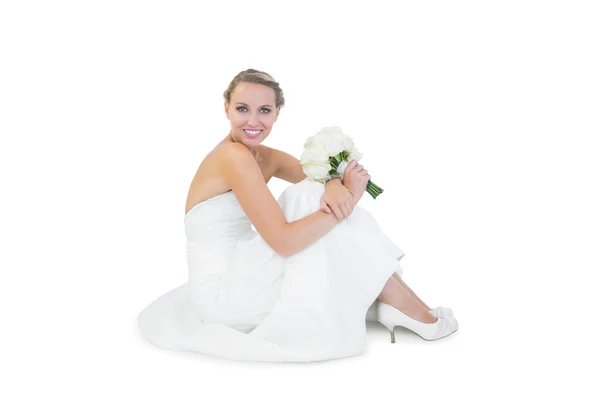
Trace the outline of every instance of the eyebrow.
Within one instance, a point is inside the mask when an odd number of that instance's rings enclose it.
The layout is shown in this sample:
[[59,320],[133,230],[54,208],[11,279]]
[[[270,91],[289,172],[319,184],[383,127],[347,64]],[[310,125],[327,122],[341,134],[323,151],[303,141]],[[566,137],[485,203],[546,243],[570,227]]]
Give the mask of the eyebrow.
[[[248,107],[248,105],[244,103],[240,102],[235,103],[238,104],[240,104]],[[267,104],[262,106],[260,107],[272,107],[271,105]]]

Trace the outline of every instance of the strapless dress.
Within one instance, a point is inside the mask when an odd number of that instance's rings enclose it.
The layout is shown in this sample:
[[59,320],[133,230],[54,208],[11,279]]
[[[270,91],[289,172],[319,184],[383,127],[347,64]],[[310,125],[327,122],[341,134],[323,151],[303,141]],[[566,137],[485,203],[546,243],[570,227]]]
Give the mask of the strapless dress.
[[[371,213],[357,205],[348,219],[340,222],[330,231],[311,245],[289,257],[278,256],[254,229],[232,190],[198,203],[184,216],[188,272],[188,281],[155,299],[137,316],[141,335],[155,345],[169,350],[189,351],[236,360],[284,362],[310,362],[354,356],[364,352],[366,345],[366,320],[373,320],[373,305],[386,282],[395,271],[403,273],[399,263],[404,254],[381,230]],[[292,222],[318,211],[325,186],[307,179],[287,188],[277,200],[287,221]]]

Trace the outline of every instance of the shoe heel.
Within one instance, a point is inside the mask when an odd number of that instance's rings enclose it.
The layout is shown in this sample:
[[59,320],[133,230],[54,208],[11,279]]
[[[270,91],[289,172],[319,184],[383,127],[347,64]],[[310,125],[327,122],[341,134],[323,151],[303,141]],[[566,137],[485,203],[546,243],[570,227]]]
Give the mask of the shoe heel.
[[391,343],[395,343],[395,334],[394,329],[392,326],[391,335]]

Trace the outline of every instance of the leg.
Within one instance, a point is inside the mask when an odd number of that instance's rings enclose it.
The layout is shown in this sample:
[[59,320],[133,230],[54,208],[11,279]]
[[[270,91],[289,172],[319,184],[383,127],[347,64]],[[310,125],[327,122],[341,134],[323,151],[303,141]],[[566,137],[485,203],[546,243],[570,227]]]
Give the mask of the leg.
[[386,283],[383,289],[377,299],[384,303],[400,310],[410,317],[424,323],[432,323],[436,322],[437,318],[429,313],[430,308],[424,305],[402,281],[400,277],[395,277],[392,275]]
[[412,290],[408,287],[396,272],[392,275],[393,278],[397,280],[399,284],[403,285],[416,300],[424,307],[426,307],[429,311],[431,308],[426,305]]

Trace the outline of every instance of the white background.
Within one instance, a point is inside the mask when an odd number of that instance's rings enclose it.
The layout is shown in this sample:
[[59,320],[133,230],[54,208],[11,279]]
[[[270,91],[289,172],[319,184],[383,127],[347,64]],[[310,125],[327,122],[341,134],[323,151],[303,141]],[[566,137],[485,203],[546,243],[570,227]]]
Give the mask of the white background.
[[[599,390],[591,384],[598,353],[599,204],[600,18],[596,2],[568,1],[287,2],[281,1],[118,1],[5,1],[0,7],[0,73],[1,275],[2,398],[122,398],[139,399],[352,397],[357,398],[521,398],[553,394],[558,397],[593,398]],[[353,138],[374,181],[386,191],[375,201],[366,194],[360,204],[374,214],[382,229],[404,250],[405,280],[428,305],[452,307],[461,327],[456,335],[428,343],[411,332],[397,328],[397,344],[390,344],[389,332],[380,324],[368,324],[368,350],[361,356],[327,362],[299,364],[236,362],[190,353],[177,353],[154,347],[137,333],[136,315],[155,298],[187,280],[183,218],[188,186],[205,154],[230,130],[223,109],[223,92],[236,73],[249,68],[267,71],[281,84],[287,103],[265,144],[300,157],[304,140],[325,126],[339,126]],[[290,184],[275,178],[268,184],[276,198]]]

